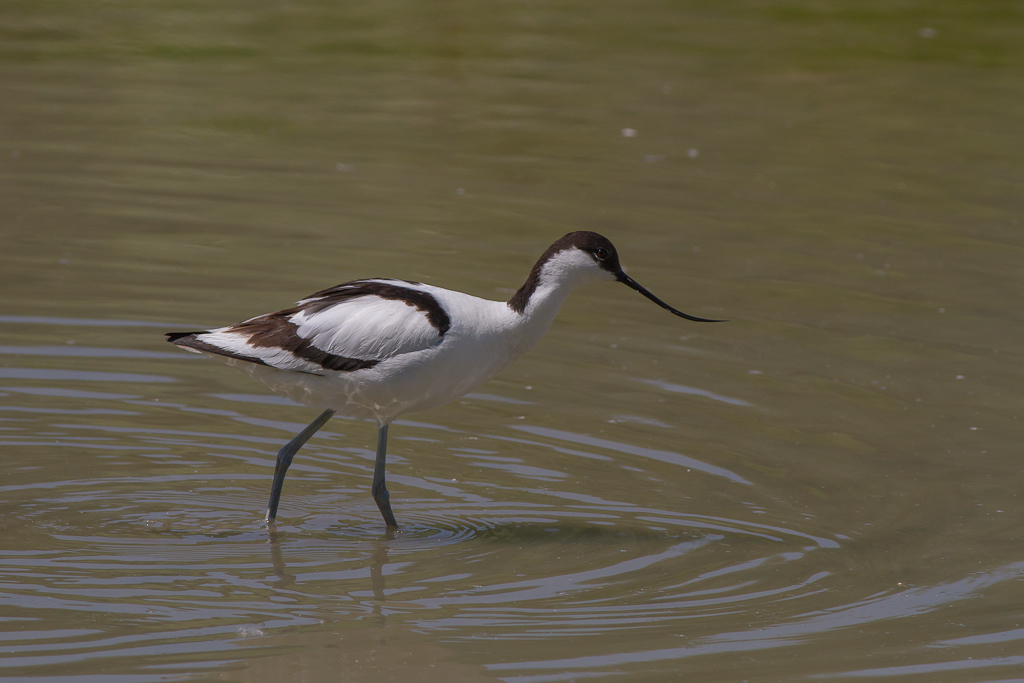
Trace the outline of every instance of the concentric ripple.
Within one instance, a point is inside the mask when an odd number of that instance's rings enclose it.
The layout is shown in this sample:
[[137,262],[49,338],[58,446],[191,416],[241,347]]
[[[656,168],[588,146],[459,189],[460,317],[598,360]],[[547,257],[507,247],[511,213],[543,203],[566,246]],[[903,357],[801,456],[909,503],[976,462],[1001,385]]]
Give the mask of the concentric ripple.
[[[803,557],[836,547],[836,541],[765,522],[698,514],[662,505],[642,505],[627,497],[637,483],[664,476],[664,467],[749,489],[743,477],[680,454],[519,424],[489,435],[412,421],[396,425],[388,480],[402,529],[387,533],[368,494],[373,426],[337,420],[303,450],[288,476],[278,523],[268,531],[261,522],[275,449],[302,423],[280,420],[280,409],[302,412],[270,397],[229,394],[207,398],[202,406],[171,399],[143,400],[133,391],[97,391],[94,376],[60,375],[78,388],[43,393],[11,386],[7,426],[0,443],[19,447],[9,479],[0,489],[5,501],[4,533],[23,537],[17,548],[47,548],[40,552],[9,550],[0,557],[7,582],[1,597],[11,624],[33,624],[20,638],[8,630],[2,669],[15,675],[66,662],[85,672],[113,658],[123,670],[140,673],[143,660],[223,657],[238,639],[289,633],[327,622],[387,619],[419,633],[443,632],[447,638],[521,641],[609,634],[626,630],[682,629],[692,619],[796,599],[816,591],[824,572],[807,569]],[[627,487],[576,485],[575,473],[591,464],[621,472]],[[38,464],[68,463],[61,478]],[[6,373],[52,381],[55,374]],[[94,622],[102,614],[101,628],[73,627]],[[649,494],[647,502],[679,499]],[[762,567],[777,567],[768,582]],[[91,410],[71,412],[85,400]],[[112,382],[138,381],[112,374]]]
[[[672,670],[681,658],[719,658],[770,648],[809,647],[823,632],[881,628],[892,618],[947,610],[982,592],[1000,592],[1024,575],[1019,563],[1007,563],[991,574],[918,587],[879,573],[876,590],[865,593],[847,581],[852,561],[866,575],[875,570],[861,555],[862,533],[837,534],[788,501],[793,492],[747,464],[698,450],[683,452],[666,422],[637,413],[592,433],[592,423],[533,424],[523,416],[441,424],[410,419],[394,424],[387,480],[401,528],[387,532],[369,493],[375,433],[373,424],[335,419],[305,446],[290,469],[277,522],[269,529],[262,523],[276,450],[304,425],[308,410],[270,395],[227,392],[198,395],[180,389],[174,373],[158,370],[170,358],[128,356],[134,372],[30,367],[6,368],[0,434],[8,465],[0,490],[1,573],[0,677],[67,675],[68,680],[168,680],[184,661],[192,672],[251,657],[307,651],[311,640],[333,649],[339,641],[400,642],[411,648],[460,647],[461,656],[485,663],[485,677],[534,682]],[[470,400],[518,412],[526,402],[488,394]],[[720,411],[746,411],[750,404],[714,395]],[[77,350],[70,358],[118,358],[115,348],[96,355]],[[61,358],[59,346],[25,356]]]

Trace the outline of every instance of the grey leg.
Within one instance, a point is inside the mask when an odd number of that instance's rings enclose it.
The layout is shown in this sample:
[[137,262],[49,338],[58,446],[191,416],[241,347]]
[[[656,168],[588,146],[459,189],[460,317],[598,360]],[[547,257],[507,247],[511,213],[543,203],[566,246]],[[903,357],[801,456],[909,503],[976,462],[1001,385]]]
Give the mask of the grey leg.
[[385,483],[385,467],[388,425],[382,425],[379,430],[372,489],[372,495],[388,528],[397,528],[398,526],[390,505],[389,496]]
[[277,460],[270,498],[265,520],[267,524],[272,524],[275,520],[280,500],[284,478],[295,454],[334,414],[335,410],[327,409],[283,447],[278,451]]

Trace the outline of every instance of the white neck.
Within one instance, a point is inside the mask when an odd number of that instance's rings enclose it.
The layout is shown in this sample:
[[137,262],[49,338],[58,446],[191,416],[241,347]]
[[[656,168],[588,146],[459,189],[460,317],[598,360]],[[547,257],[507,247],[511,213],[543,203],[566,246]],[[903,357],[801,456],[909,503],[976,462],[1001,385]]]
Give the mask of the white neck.
[[516,355],[523,353],[537,343],[549,329],[560,308],[571,292],[581,285],[615,278],[612,274],[596,267],[593,260],[588,254],[576,249],[569,249],[557,253],[543,264],[538,273],[535,289],[531,292],[523,312],[517,314],[516,326],[520,331],[519,341],[516,345]]

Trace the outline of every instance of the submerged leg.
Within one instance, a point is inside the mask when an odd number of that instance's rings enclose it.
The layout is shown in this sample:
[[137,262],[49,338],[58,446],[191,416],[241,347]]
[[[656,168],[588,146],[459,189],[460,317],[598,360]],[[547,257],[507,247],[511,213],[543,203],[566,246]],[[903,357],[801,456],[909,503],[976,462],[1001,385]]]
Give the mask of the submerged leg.
[[295,454],[334,414],[334,410],[328,409],[323,412],[311,423],[283,447],[278,452],[274,477],[265,521],[268,525],[275,521],[285,476]]
[[389,496],[385,483],[385,467],[388,425],[381,425],[379,430],[372,488],[372,495],[388,528],[397,528],[398,526],[390,505]]

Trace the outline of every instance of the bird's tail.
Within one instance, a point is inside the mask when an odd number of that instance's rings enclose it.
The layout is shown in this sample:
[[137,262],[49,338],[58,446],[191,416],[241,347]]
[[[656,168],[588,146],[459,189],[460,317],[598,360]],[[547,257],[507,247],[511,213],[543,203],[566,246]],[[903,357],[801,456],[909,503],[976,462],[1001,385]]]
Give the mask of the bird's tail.
[[[186,338],[192,338],[194,341],[194,335],[202,334],[206,331],[193,331],[191,332],[173,332],[165,333],[166,339],[167,341],[175,344],[181,346],[187,345],[187,341],[192,341]],[[184,344],[178,340],[185,340]]]

